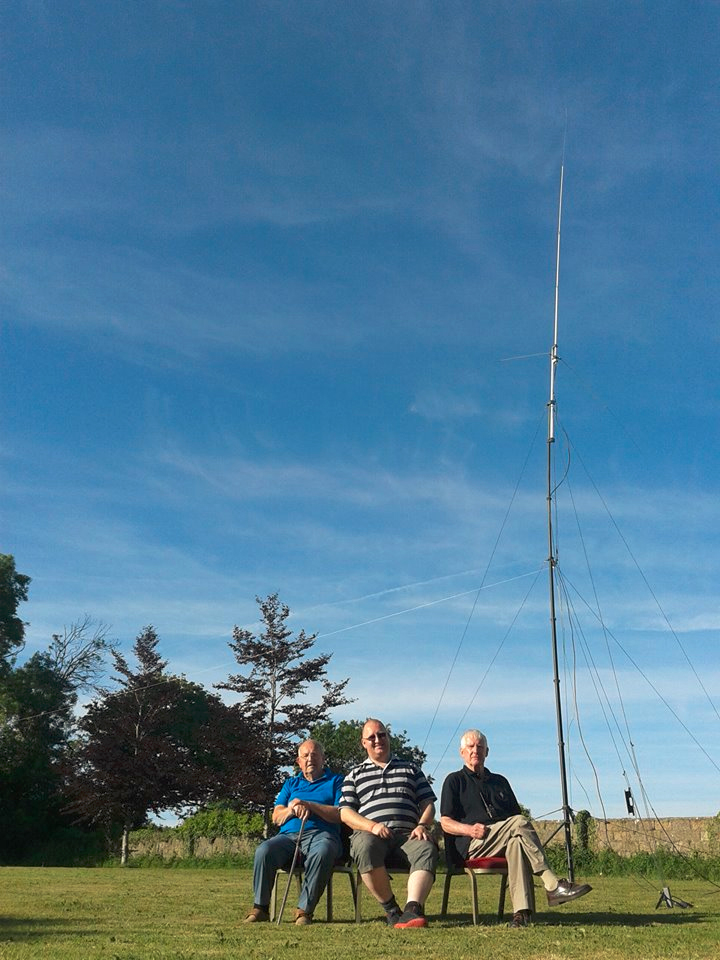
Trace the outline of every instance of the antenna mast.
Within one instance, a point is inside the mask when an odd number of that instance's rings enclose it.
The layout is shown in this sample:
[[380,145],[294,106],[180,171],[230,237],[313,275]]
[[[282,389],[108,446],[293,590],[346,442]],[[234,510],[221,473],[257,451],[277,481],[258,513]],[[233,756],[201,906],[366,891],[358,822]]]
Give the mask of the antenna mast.
[[550,389],[548,407],[547,466],[547,506],[549,555],[548,559],[549,577],[549,602],[557,732],[562,796],[562,805],[568,879],[574,882],[574,871],[571,827],[573,816],[568,797],[566,758],[560,685],[555,600],[555,570],[557,558],[553,529],[554,490],[553,485],[553,445],[555,441],[556,402],[555,395],[556,370],[558,359],[558,318],[561,228],[564,170],[564,160],[561,165],[557,228],[553,340],[550,356]]

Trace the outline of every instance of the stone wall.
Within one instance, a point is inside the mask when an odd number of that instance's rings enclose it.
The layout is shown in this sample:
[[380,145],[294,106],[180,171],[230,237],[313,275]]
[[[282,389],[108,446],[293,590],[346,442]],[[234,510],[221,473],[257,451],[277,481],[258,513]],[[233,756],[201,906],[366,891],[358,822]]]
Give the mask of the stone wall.
[[241,856],[252,857],[256,843],[244,837],[207,839],[202,837],[189,842],[169,830],[158,833],[150,839],[145,835],[135,836],[130,834],[129,856],[153,856],[166,860],[181,859],[192,856],[202,859],[210,859],[215,856]]
[[[676,850],[684,855],[720,856],[720,815],[712,818],[669,818],[652,821],[643,821],[632,818],[608,820],[590,820],[588,832],[589,847],[596,852],[608,848],[625,857],[639,852],[654,852],[658,846]],[[254,842],[244,838],[208,840],[200,837],[190,845],[172,832],[158,832],[157,837],[130,838],[130,856],[152,855],[167,859],[181,858],[192,855],[203,859],[226,855],[242,855],[251,856],[255,846]],[[564,834],[558,821],[534,821],[543,843],[563,844]],[[577,823],[574,828],[574,843],[578,844]]]
[[[659,846],[687,855],[695,853],[705,856],[720,856],[720,816],[708,818],[667,818],[647,821],[630,818],[607,820],[591,820],[589,826],[589,848],[596,852],[609,848],[623,856],[628,856],[641,852],[654,852]],[[556,821],[535,821],[538,833],[545,844],[560,824]],[[564,835],[561,829],[550,843],[564,843]],[[577,823],[574,828],[574,840],[577,844]]]

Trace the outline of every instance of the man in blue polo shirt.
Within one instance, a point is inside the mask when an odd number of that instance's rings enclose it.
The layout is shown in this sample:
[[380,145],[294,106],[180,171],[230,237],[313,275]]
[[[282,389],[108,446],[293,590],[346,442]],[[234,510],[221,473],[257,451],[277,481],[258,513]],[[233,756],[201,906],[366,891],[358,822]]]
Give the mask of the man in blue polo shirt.
[[295,917],[297,926],[311,923],[314,909],[326,886],[336,860],[341,856],[340,819],[338,807],[343,779],[340,775],[331,773],[324,765],[324,750],[320,743],[309,739],[299,746],[297,761],[301,773],[286,780],[276,797],[272,817],[273,823],[281,829],[278,834],[260,844],[255,853],[253,881],[254,887],[254,904],[245,922],[260,922],[269,920],[269,903],[277,871],[290,865],[300,832],[302,819],[307,819],[300,841],[304,867],[303,883]]

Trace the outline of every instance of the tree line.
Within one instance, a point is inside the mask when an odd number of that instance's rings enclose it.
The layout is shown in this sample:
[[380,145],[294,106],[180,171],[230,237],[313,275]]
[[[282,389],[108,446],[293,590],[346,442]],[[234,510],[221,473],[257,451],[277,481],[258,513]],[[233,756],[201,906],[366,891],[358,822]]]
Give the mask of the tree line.
[[[18,572],[12,555],[0,555],[0,863],[47,862],[63,858],[63,846],[78,856],[84,841],[99,840],[126,861],[129,832],[148,823],[148,817],[169,811],[183,818],[218,802],[234,809],[262,813],[268,831],[273,798],[296,755],[299,741],[310,735],[324,742],[330,767],[342,773],[365,756],[360,744],[361,720],[332,722],[331,710],[352,702],[346,691],[349,679],[334,683],[327,676],[330,654],[311,655],[316,636],[288,629],[289,608],[274,595],[258,599],[261,629],[257,634],[235,626],[229,644],[238,669],[211,690],[172,672],[160,652],[160,640],[153,626],[144,627],[134,641],[130,659],[108,640],[108,628],[86,616],[52,637],[47,649],[17,663],[24,646],[25,624],[17,612],[27,598],[31,577]],[[425,755],[402,733],[394,736],[395,751],[422,763]],[[110,683],[98,684],[110,659]],[[76,709],[81,695],[90,697],[83,710]],[[217,691],[230,693],[234,702],[226,703]]]

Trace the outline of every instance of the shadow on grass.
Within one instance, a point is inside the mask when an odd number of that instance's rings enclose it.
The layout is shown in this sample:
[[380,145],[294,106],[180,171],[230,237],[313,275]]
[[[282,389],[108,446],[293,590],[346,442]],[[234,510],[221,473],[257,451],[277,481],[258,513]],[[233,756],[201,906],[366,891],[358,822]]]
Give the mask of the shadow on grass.
[[[533,927],[575,927],[582,926],[631,927],[676,926],[709,922],[715,916],[702,912],[679,911],[672,913],[628,913],[612,911],[600,912],[595,911],[583,913],[576,912],[567,916],[540,914],[533,918]],[[450,915],[446,917],[427,917],[431,922],[449,926],[459,926],[472,925],[472,913]],[[484,927],[506,927],[512,915],[508,915],[503,921],[489,917],[478,926]]]
[[97,928],[89,929],[78,926],[77,921],[69,919],[63,920],[55,917],[51,918],[22,918],[5,916],[0,918],[0,942],[27,942],[37,939],[50,937],[54,935],[66,937],[70,934],[75,935],[97,935]]

